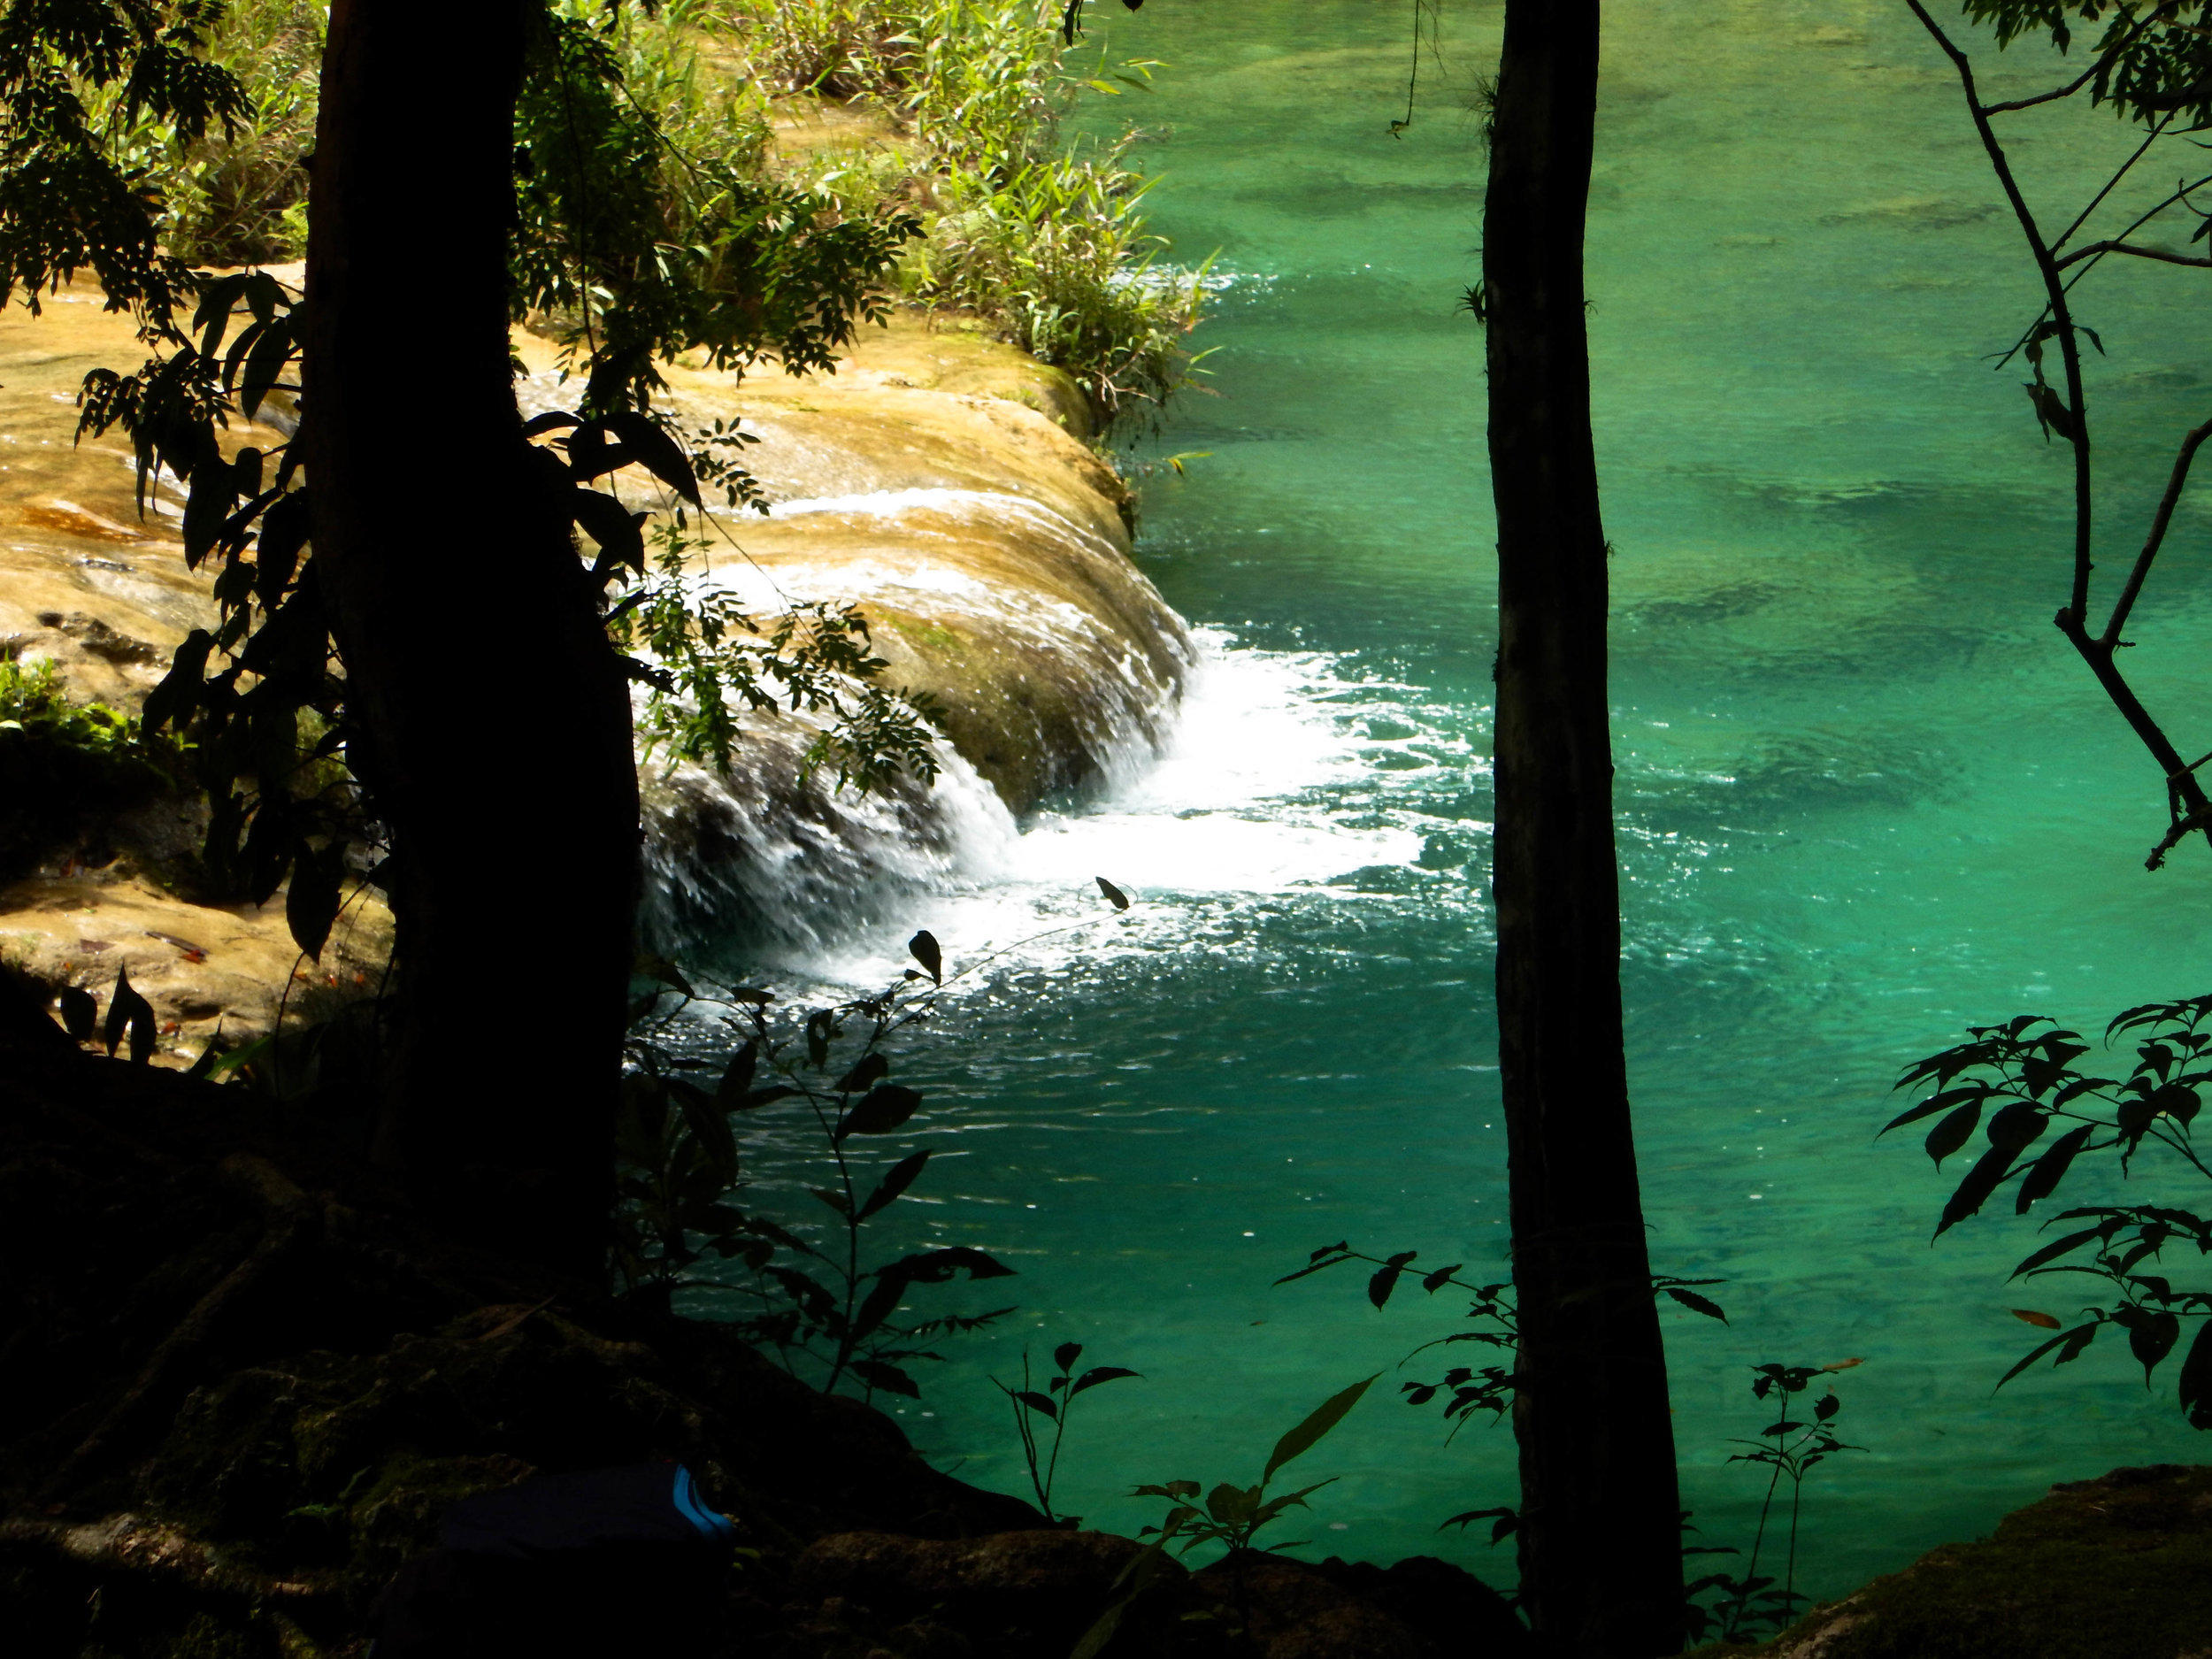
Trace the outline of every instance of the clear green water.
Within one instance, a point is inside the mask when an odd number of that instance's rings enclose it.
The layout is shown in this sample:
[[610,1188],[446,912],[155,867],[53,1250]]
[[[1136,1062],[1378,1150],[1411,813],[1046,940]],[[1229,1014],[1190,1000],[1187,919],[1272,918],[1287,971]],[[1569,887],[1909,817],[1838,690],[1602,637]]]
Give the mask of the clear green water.
[[[2047,620],[2063,595],[2062,453],[2040,442],[2014,381],[1978,362],[2024,317],[2026,275],[1946,78],[1901,5],[1620,0],[1611,5],[1590,255],[1599,437],[1617,587],[1614,680],[1632,1071],[1655,1264],[1724,1279],[1731,1326],[1671,1314],[1668,1326],[1685,1491],[1710,1542],[1747,1542],[1758,1488],[1725,1442],[1757,1428],[1747,1365],[1864,1357],[1839,1383],[1855,1455],[1817,1471],[1808,1494],[1809,1588],[1832,1594],[2035,1498],[2051,1481],[2208,1451],[2114,1351],[1991,1394],[2033,1333],[2007,1313],[2060,1294],[2003,1284],[2030,1235],[2007,1217],[1926,1242],[1945,1186],[1911,1139],[1872,1143],[1897,1067],[1978,1021],[2029,1010],[2093,1020],[2136,1000],[2207,989],[2212,858],[2140,872],[2161,816],[2150,768]],[[991,882],[920,915],[960,953],[1078,908],[1096,870],[1144,892],[1137,919],[1025,950],[911,1059],[932,1089],[913,1141],[951,1153],[895,1217],[900,1243],[980,1243],[1019,1266],[1018,1320],[956,1345],[904,1421],[934,1459],[987,1486],[1022,1482],[1005,1406],[986,1379],[1066,1338],[1147,1377],[1096,1394],[1063,1471],[1063,1501],[1098,1525],[1130,1530],[1154,1509],[1118,1495],[1139,1479],[1247,1478],[1304,1409],[1449,1326],[1449,1305],[1367,1307],[1353,1278],[1269,1285],[1331,1240],[1502,1268],[1503,1187],[1484,896],[1491,599],[1479,334],[1453,302],[1472,276],[1483,162],[1466,119],[1440,101],[1399,141],[1409,7],[1356,0],[1157,0],[1135,19],[1098,4],[1113,52],[1168,59],[1158,92],[1093,114],[1148,122],[1155,223],[1187,262],[1219,249],[1210,382],[1139,456],[1211,452],[1147,482],[1142,564],[1183,614],[1230,635],[1179,765],[1085,817],[1036,825]],[[1449,1513],[1512,1502],[1510,1434],[1477,1422],[1446,1447],[1436,1416],[1386,1399],[1395,1372],[1306,1466],[1340,1478],[1293,1535],[1373,1560],[1437,1552],[1509,1579],[1509,1555],[1434,1529]],[[2111,273],[2087,312],[2114,355],[2095,369],[2131,532],[2154,492],[2158,447],[2201,417],[2207,369],[2184,277],[2150,267]],[[2185,749],[2208,747],[2207,515],[2193,499],[2142,617],[2135,671]],[[2099,117],[2023,147],[2032,189],[2066,186],[2120,140]],[[1446,14],[1447,64],[1462,83],[1494,52],[1497,7],[1458,4]],[[756,1148],[763,1203],[802,1179],[781,1131]]]

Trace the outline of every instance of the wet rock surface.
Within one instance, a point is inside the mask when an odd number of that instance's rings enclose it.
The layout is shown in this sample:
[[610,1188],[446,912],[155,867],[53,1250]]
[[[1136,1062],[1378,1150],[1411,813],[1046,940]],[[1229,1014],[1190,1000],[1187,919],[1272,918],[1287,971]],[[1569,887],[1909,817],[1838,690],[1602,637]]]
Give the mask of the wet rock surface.
[[[1128,559],[1127,495],[1111,468],[1085,445],[1084,401],[1065,376],[957,324],[905,316],[865,335],[836,375],[794,379],[766,370],[741,383],[672,365],[672,406],[698,421],[739,417],[763,442],[745,453],[779,506],[774,517],[727,514],[736,545],[716,567],[748,605],[772,613],[789,600],[858,601],[871,618],[889,682],[937,696],[946,715],[948,784],[863,800],[797,765],[814,728],[789,717],[752,717],[733,776],[647,767],[647,819],[655,841],[647,925],[664,950],[742,935],[762,943],[764,917],[810,912],[787,881],[803,854],[820,864],[826,895],[883,894],[889,908],[1042,802],[1098,787],[1163,733],[1192,655],[1184,626]],[[133,456],[120,433],[74,442],[76,390],[91,367],[134,365],[144,355],[128,324],[87,294],[64,288],[35,319],[17,308],[0,314],[0,656],[51,664],[70,697],[136,712],[188,631],[215,622],[207,577],[183,567],[179,489],[157,478],[140,513]],[[158,1063],[182,1065],[220,1028],[232,1043],[266,1033],[288,997],[334,1001],[375,982],[389,949],[390,917],[373,892],[353,900],[323,961],[301,963],[284,924],[281,892],[265,906],[204,903],[189,876],[201,826],[191,802],[170,795],[108,814],[0,873],[0,959],[53,989],[70,983],[105,995],[121,964],[154,1002],[165,1033]],[[566,397],[547,342],[518,333],[526,405],[554,406]],[[650,477],[634,468],[611,482],[640,508],[661,504]],[[268,446],[278,432],[241,424],[227,442]]]

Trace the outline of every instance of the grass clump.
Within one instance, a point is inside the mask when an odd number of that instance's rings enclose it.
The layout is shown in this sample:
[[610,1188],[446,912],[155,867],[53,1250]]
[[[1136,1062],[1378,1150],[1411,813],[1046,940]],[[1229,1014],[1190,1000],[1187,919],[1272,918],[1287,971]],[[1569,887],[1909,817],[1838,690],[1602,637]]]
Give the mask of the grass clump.
[[127,107],[121,85],[81,91],[95,124],[104,126],[119,157],[165,204],[168,251],[191,264],[219,266],[288,262],[305,257],[307,175],[303,159],[313,150],[317,82],[327,26],[328,5],[314,0],[231,0],[204,32],[204,56],[236,74],[252,103],[251,116],[227,133],[219,127],[188,142],[169,119]]
[[[1200,311],[1203,273],[1167,264],[1140,210],[1147,181],[1126,164],[1130,141],[1069,143],[1062,124],[1080,89],[1141,88],[1155,64],[1138,62],[1071,70],[1053,8],[1022,0],[670,0],[652,12],[585,0],[553,0],[545,14],[554,38],[581,44],[618,66],[618,97],[665,142],[657,159],[632,158],[658,174],[657,196],[703,210],[676,217],[709,219],[740,183],[793,186],[821,199],[826,212],[863,221],[918,209],[926,231],[899,265],[900,288],[917,304],[961,311],[1078,382],[1099,426],[1160,404],[1192,380],[1184,339]],[[84,89],[92,115],[166,211],[168,250],[196,265],[286,263],[305,255],[307,173],[328,6],[317,0],[235,0],[206,27],[204,52],[242,81],[253,108],[238,126],[187,142],[171,123],[125,106],[119,92]],[[864,115],[884,137],[870,144],[776,155],[771,116],[796,104]],[[701,242],[697,224],[668,226],[672,248]],[[563,79],[534,66],[538,104]],[[518,155],[540,148],[518,130]],[[518,178],[526,203],[539,182]]]
[[859,152],[831,150],[788,165],[857,208],[895,195],[921,206],[926,234],[902,260],[902,287],[918,303],[973,312],[1005,339],[1076,380],[1101,426],[1164,401],[1190,383],[1193,360],[1182,344],[1202,304],[1204,273],[1167,265],[1139,209],[1148,182],[1125,164],[1133,133],[1110,143],[1070,145],[1061,126],[1080,88],[1141,88],[1156,64],[1136,61],[1079,75],[1067,66],[1056,18],[1018,0],[733,0],[709,25],[728,33],[760,79],[788,95],[810,95],[872,110],[899,132],[901,142]]

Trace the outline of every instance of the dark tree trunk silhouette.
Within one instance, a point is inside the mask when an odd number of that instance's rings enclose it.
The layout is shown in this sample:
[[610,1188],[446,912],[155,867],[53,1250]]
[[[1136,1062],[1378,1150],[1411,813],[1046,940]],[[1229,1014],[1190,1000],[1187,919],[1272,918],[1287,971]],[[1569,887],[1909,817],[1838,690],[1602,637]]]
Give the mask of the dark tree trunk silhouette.
[[349,682],[350,762],[371,788],[393,838],[397,1002],[375,1151],[448,1217],[581,1274],[600,1268],[611,1186],[611,1128],[632,940],[639,820],[626,687],[581,578],[559,500],[521,435],[509,366],[507,242],[513,216],[513,111],[523,61],[525,12],[512,0],[458,8],[406,0],[337,0],[330,21],[312,171],[301,434],[312,496],[314,561]]
[[1484,234],[1489,426],[1500,568],[1493,886],[1497,920],[1499,1020],[1520,1340],[1515,1420],[1521,1456],[1523,1595],[1543,1653],[1584,1659],[1641,1659],[1678,1650],[1683,1632],[1678,1493],[1661,1333],[1652,1299],[1623,1051],[1606,657],[1607,563],[1590,425],[1582,255],[1598,62],[1598,0],[1508,0]]

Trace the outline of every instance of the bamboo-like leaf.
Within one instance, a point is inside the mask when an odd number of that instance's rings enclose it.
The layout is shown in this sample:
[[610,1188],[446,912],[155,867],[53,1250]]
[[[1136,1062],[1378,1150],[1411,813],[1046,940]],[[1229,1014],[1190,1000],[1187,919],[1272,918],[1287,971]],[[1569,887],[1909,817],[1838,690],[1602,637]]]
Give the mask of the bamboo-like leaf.
[[1336,1426],[1351,1409],[1381,1373],[1377,1373],[1331,1396],[1278,1442],[1263,1470],[1263,1485],[1284,1464],[1302,1455]]
[[906,1191],[918,1176],[931,1156],[930,1150],[926,1148],[910,1155],[894,1166],[863,1204],[856,1219],[864,1221],[887,1207]]

